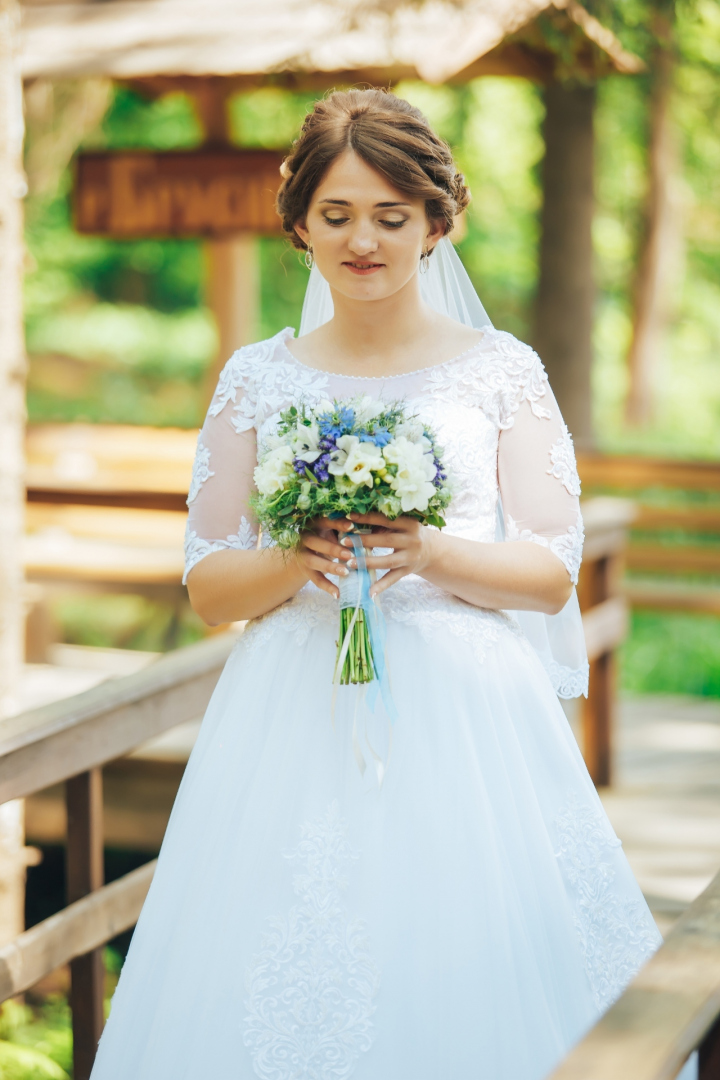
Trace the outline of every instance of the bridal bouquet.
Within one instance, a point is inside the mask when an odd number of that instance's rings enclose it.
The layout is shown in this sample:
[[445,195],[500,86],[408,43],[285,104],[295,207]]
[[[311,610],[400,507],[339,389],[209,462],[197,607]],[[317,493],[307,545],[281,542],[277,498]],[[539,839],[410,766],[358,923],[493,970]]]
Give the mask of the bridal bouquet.
[[[265,440],[254,476],[257,492],[251,499],[261,527],[280,548],[291,549],[298,544],[302,533],[316,517],[342,518],[351,513],[366,514],[377,510],[391,520],[404,513],[441,529],[445,524],[443,512],[452,497],[433,432],[401,402],[389,405],[365,395],[349,401],[325,400],[313,407],[302,403],[281,413],[277,433]],[[372,578],[366,567],[360,527],[356,527],[352,539],[358,571],[340,579],[340,631],[334,683],[364,683],[384,679],[384,633],[380,613],[368,595]]]

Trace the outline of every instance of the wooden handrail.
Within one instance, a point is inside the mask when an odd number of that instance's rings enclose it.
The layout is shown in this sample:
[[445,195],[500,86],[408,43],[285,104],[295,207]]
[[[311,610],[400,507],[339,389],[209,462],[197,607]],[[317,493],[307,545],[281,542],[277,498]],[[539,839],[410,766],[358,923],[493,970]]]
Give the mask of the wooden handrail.
[[[670,931],[664,944],[641,970],[622,995],[552,1074],[549,1080],[672,1080],[696,1047],[701,1049],[701,1080],[703,1076],[703,1059],[717,1052],[717,1021],[720,1016],[720,872]],[[706,1080],[717,1076],[719,1072],[706,1070]]]
[[221,671],[237,639],[237,634],[228,631],[164,656],[135,674],[107,681],[81,694],[12,717],[0,723],[0,803],[30,794],[124,755],[152,737],[202,715]]
[[101,888],[26,931],[0,951],[0,1002],[25,991],[58,967],[86,954],[134,925],[137,921],[155,871],[157,860],[153,860],[112,883]]

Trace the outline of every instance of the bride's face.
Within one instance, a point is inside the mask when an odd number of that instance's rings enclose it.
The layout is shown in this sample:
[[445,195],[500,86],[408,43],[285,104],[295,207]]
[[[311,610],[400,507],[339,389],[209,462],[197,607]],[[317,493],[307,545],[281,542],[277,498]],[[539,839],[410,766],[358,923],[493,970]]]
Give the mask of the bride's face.
[[314,192],[305,222],[296,224],[297,234],[311,247],[319,270],[333,290],[352,299],[377,300],[391,296],[406,285],[418,272],[422,250],[432,249],[444,233],[444,221],[430,222],[426,216],[424,200],[406,196],[355,153],[349,149],[335,160]]

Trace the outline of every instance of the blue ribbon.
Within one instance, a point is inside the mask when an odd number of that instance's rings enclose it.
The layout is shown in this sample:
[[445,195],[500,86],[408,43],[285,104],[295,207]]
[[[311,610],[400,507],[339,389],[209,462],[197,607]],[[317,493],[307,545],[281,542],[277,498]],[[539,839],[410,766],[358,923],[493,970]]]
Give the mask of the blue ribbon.
[[[344,660],[358,612],[362,610],[365,614],[371,648],[375,679],[359,687],[360,695],[357,700],[353,725],[353,748],[361,773],[365,770],[365,762],[357,735],[357,710],[360,700],[365,700],[374,713],[379,693],[392,726],[398,715],[392,695],[385,653],[387,633],[385,619],[379,603],[369,595],[374,576],[367,568],[365,551],[361,534],[351,533],[350,537],[356,562],[356,571],[348,576],[340,579],[340,608],[354,608],[354,615],[336,664],[332,710],[333,717],[335,697]],[[366,733],[367,743],[373,757],[378,781],[381,787],[389,759],[384,763],[372,746]],[[392,743],[392,728],[390,728],[390,750]]]

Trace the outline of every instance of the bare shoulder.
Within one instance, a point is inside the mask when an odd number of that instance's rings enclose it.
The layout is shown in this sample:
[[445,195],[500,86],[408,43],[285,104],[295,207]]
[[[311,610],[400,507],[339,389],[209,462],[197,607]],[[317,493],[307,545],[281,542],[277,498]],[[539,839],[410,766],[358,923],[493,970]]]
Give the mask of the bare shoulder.
[[437,326],[438,341],[442,341],[442,352],[448,352],[450,356],[469,350],[482,341],[486,332],[458,322],[448,316],[437,313]]

